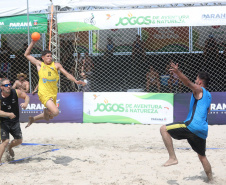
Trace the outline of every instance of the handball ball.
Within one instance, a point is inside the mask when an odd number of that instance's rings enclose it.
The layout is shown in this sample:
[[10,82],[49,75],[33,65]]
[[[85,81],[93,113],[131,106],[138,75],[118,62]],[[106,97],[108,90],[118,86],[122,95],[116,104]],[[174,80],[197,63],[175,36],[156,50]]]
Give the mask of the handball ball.
[[33,32],[35,33],[32,33],[31,37],[33,41],[38,41],[40,38],[40,34],[37,32]]

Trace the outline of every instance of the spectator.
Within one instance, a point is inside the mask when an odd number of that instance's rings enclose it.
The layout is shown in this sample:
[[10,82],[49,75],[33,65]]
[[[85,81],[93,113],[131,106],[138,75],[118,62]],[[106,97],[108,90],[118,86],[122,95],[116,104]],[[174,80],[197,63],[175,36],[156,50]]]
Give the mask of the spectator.
[[87,92],[91,92],[91,83],[92,77],[94,66],[94,65],[91,58],[90,58],[88,53],[85,53],[85,56],[83,60],[82,61],[81,76],[86,84],[83,88],[83,91]]
[[[74,46],[73,41],[68,40],[66,41],[62,40],[61,43],[61,50],[64,54],[61,57],[61,64],[64,68],[65,70],[70,72],[71,74],[73,67],[71,66],[74,66],[75,62],[74,50],[75,50]],[[65,92],[73,92],[74,90],[74,86],[71,85],[71,81],[68,81],[66,77],[61,73],[60,75],[61,83],[65,83],[67,85],[60,91]]]
[[[147,72],[146,77],[146,91],[149,92],[160,92],[160,81],[159,74],[154,70],[153,66],[150,66],[150,70]],[[151,91],[150,89],[151,87]]]
[[107,40],[106,52],[107,56],[113,56],[114,51],[115,47],[114,49],[114,43],[112,39],[113,38],[108,37]]
[[[77,56],[74,64],[70,71],[72,75],[76,78],[80,78],[79,77],[81,78],[81,70],[83,63],[83,56],[82,58],[81,53],[77,53]],[[74,90],[75,92],[75,90],[78,91],[80,86],[72,82],[68,82],[71,83],[71,86]]]
[[30,82],[26,81],[27,75],[23,73],[19,73],[21,74],[17,74],[17,76],[18,80],[15,81],[12,87],[14,89],[18,89],[22,91],[23,92],[28,93],[29,91],[29,83]]
[[142,58],[143,59],[145,55],[144,44],[142,40],[141,39],[140,35],[136,35],[136,40],[134,41],[132,51],[132,55],[133,61],[138,60],[139,63],[141,59],[142,62]]
[[82,58],[81,53],[77,53],[77,57],[73,68],[71,68],[71,73],[76,77],[81,74],[81,72],[83,64],[83,56]]
[[134,79],[133,84],[136,89],[138,87],[140,83],[140,79],[138,78],[137,77],[138,74],[143,74],[143,71],[141,71],[144,65],[145,57],[144,43],[143,42],[141,39],[140,35],[136,35],[136,39],[133,43],[132,50],[132,55],[131,74],[131,78]]
[[5,78],[1,73],[0,75],[0,79],[1,81],[4,77]]
[[[10,55],[13,55],[12,49],[9,47],[7,41],[5,41],[4,43],[3,41],[2,48],[0,48],[0,56],[1,66],[0,70],[1,74],[2,74],[8,78],[11,77],[10,71],[11,71],[11,60]],[[16,71],[16,68],[13,70],[12,71]]]

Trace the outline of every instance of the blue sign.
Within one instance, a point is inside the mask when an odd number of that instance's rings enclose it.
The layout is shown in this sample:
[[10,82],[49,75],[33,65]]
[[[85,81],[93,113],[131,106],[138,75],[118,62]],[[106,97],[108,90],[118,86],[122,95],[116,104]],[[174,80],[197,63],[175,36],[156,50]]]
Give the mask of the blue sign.
[[[211,110],[207,117],[208,119],[208,123],[209,125],[220,124],[226,124],[226,93],[224,92],[211,92],[212,97],[211,106]],[[185,120],[187,116],[189,111],[189,107],[190,103],[191,93],[184,93],[180,94],[176,94],[174,97],[174,122],[180,121],[184,121]]]
[[[83,121],[83,93],[81,92],[69,92],[67,93],[58,93],[57,100],[56,104],[59,110],[59,115],[56,117],[48,121],[44,120],[36,121],[39,122],[45,122],[43,123],[49,122],[53,123],[62,122],[71,122],[82,123]],[[30,101],[26,109],[24,110],[20,108],[20,122],[27,122],[29,116],[35,116],[39,114],[43,113],[43,111],[44,105],[39,101],[38,96],[37,94],[33,95],[32,94],[28,94],[30,98]],[[24,101],[20,99],[19,100],[21,100],[18,102],[22,103]]]

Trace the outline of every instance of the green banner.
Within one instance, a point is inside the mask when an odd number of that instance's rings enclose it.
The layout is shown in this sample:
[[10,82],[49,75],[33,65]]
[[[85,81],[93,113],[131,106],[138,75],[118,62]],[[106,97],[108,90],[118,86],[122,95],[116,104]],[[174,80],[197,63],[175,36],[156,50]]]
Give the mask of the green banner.
[[29,17],[29,25],[27,19],[27,15],[21,15],[17,16],[7,17],[0,18],[0,34],[21,34],[28,33],[28,28],[30,29],[30,33],[36,32],[43,33],[47,33],[47,15],[45,14],[30,14]]

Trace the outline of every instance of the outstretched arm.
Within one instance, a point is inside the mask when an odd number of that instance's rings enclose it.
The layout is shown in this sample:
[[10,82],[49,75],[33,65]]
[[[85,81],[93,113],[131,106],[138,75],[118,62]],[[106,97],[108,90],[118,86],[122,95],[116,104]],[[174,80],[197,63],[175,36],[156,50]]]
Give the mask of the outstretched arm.
[[30,62],[36,66],[37,66],[38,72],[39,70],[41,65],[41,61],[38,60],[31,55],[30,54],[31,51],[33,47],[37,41],[33,41],[33,39],[30,44],[26,50],[24,54],[24,55]]
[[80,84],[85,85],[87,84],[81,81],[78,81],[70,74],[64,69],[60,63],[55,63],[55,65],[57,69],[57,70],[61,70],[59,71],[64,74],[69,80],[75,82],[76,84]]
[[194,94],[195,97],[197,98],[200,93],[202,93],[202,89],[201,86],[198,85],[190,81],[178,68],[178,62],[177,64],[171,63],[171,68],[169,70],[177,75],[184,85],[191,89]]

